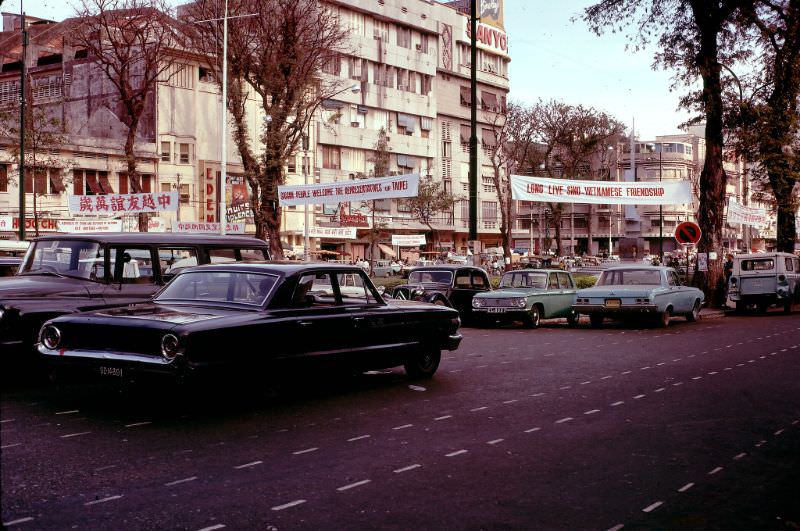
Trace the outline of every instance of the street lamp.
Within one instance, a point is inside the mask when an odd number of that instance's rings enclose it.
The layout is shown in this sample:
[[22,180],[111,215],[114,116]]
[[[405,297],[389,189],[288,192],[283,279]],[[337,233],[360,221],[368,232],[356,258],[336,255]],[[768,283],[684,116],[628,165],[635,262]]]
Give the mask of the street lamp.
[[234,17],[228,17],[228,0],[225,0],[224,9],[224,13],[222,19],[217,18],[197,21],[195,23],[215,22],[216,21],[223,20],[223,52],[221,108],[221,158],[220,156],[221,167],[220,176],[218,181],[219,209],[220,235],[226,235],[226,206],[225,187],[227,180],[227,79],[227,52],[228,30],[228,18],[241,18],[260,15],[257,13],[242,15],[238,15]]

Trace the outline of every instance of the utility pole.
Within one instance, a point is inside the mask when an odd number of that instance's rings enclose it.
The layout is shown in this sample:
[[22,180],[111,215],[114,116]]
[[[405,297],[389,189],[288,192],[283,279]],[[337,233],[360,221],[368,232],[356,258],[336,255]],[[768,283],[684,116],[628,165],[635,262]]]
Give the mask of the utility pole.
[[471,81],[470,85],[471,103],[470,128],[471,128],[470,139],[469,182],[469,240],[477,240],[477,179],[478,167],[477,158],[478,154],[477,139],[477,41],[476,37],[477,31],[477,0],[470,0],[470,43]]
[[27,47],[28,42],[24,11],[22,9],[22,0],[21,3],[21,27],[22,49],[20,92],[21,97],[20,116],[20,150],[19,173],[19,240],[24,242],[25,238],[25,173],[25,128],[26,92],[25,84],[26,76],[26,69]]

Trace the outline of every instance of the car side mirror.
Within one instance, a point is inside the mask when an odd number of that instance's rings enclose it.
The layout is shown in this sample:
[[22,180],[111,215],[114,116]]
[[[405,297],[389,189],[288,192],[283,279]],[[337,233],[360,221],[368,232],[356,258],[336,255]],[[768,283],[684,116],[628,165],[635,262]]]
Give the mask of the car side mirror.
[[386,291],[385,286],[381,285],[382,286],[377,286],[377,290],[380,295],[384,295],[385,291]]

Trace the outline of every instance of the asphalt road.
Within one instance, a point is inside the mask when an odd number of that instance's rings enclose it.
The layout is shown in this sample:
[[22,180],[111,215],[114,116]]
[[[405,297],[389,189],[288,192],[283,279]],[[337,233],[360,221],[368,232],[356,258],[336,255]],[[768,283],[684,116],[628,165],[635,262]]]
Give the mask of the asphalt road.
[[465,329],[462,349],[446,355],[434,380],[410,382],[397,370],[343,378],[302,376],[247,388],[206,384],[193,388],[148,387],[120,392],[107,385],[15,386],[2,394],[2,523],[11,529],[280,529],[450,529],[796,529],[800,524],[800,316],[771,313],[766,316],[723,317],[691,324],[677,318],[667,330],[609,324],[601,330],[568,328],[562,321],[546,322],[541,329]]

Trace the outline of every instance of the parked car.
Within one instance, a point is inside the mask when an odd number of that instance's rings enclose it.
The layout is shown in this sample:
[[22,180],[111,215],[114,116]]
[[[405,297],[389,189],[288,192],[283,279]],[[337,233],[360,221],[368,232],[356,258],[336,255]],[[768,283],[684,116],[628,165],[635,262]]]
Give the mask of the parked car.
[[667,327],[672,316],[683,315],[690,322],[697,321],[704,298],[703,292],[696,288],[682,285],[675,270],[671,268],[660,266],[616,266],[603,271],[594,287],[582,289],[577,292],[573,308],[578,314],[588,314],[593,327],[601,327],[605,317],[629,318],[633,316],[654,316],[662,327]]
[[394,271],[393,264],[391,260],[376,260],[372,269],[372,277],[378,277],[387,278],[395,274]]
[[472,312],[486,323],[519,321],[531,328],[538,327],[541,319],[559,318],[564,317],[572,327],[578,324],[578,314],[573,310],[572,305],[576,290],[576,285],[570,272],[551,270],[518,269],[504,273],[500,281],[499,289],[476,294],[472,300]]
[[472,315],[472,298],[479,293],[488,292],[491,288],[487,273],[479,267],[454,265],[427,266],[415,268],[410,272],[407,283],[396,287],[392,291],[392,298],[419,301],[448,306],[457,309],[462,319],[466,322],[470,321]]
[[405,262],[401,267],[400,274],[402,278],[408,278],[410,273],[414,268],[421,267],[425,267],[434,266],[435,262],[431,260],[417,260],[410,263],[405,264]]
[[155,233],[100,233],[96,234],[54,234],[35,239],[17,275],[0,281],[0,351],[24,351],[33,347],[40,327],[47,320],[59,315],[85,310],[132,303],[148,299],[178,272],[177,264],[182,267],[221,261],[262,260],[269,259],[268,246],[264,241],[249,237]]
[[112,377],[132,378],[149,374],[184,376],[204,374],[219,375],[229,370],[236,374],[268,374],[288,366],[307,368],[359,370],[404,366],[408,376],[431,378],[438,368],[442,349],[456,350],[462,338],[458,331],[460,323],[457,311],[428,304],[384,300],[360,267],[318,263],[277,262],[199,266],[182,271],[150,301],[128,306],[62,316],[47,322],[41,329],[38,350],[55,369],[75,369]]
[[735,303],[737,312],[741,312],[753,306],[762,312],[766,312],[770,305],[782,306],[785,313],[791,313],[793,303],[800,302],[800,259],[793,254],[780,252],[770,253],[739,254],[734,257],[732,274],[729,280],[728,289],[729,298]]

